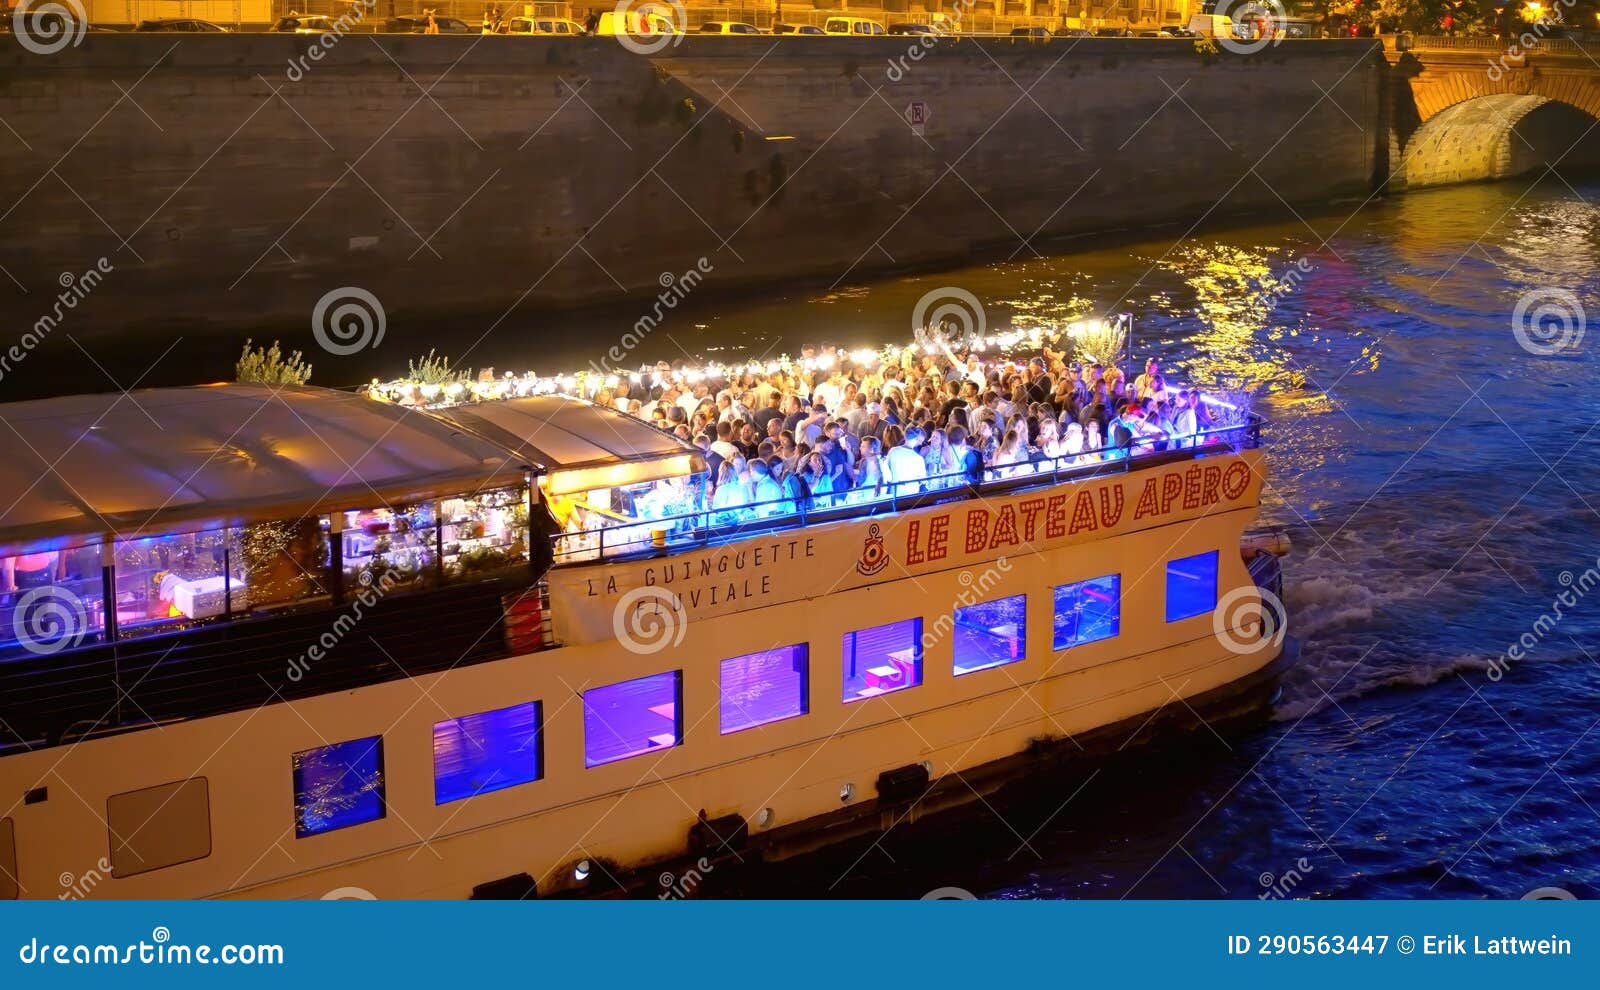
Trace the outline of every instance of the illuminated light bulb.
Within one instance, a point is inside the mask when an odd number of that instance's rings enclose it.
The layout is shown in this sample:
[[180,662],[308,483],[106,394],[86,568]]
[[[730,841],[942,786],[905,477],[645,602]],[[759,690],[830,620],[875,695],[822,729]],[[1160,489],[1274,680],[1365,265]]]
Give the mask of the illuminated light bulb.
[[587,880],[591,871],[591,866],[589,860],[581,860],[574,868],[573,874],[574,880],[581,883]]

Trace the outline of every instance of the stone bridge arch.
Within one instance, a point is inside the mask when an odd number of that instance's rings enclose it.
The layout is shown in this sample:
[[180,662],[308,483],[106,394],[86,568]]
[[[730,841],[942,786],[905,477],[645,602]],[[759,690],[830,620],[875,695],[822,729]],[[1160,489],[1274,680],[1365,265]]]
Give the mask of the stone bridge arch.
[[1407,53],[1393,67],[1403,85],[1395,87],[1396,104],[1393,108],[1390,183],[1396,189],[1505,178],[1544,171],[1546,167],[1575,171],[1600,166],[1600,128],[1592,127],[1600,117],[1600,68],[1593,61],[1487,52]]

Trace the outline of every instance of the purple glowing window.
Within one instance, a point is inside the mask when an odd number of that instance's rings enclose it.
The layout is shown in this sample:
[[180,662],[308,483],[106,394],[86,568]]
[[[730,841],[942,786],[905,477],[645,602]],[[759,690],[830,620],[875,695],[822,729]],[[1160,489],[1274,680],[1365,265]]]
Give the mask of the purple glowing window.
[[297,837],[306,837],[383,818],[385,814],[382,743],[381,737],[373,736],[294,753],[292,759]]
[[583,692],[586,766],[590,768],[679,745],[682,740],[681,717],[681,672],[673,671],[631,680]]
[[1016,595],[955,609],[952,635],[955,676],[1023,660],[1026,640],[1026,596]]
[[720,708],[721,734],[727,734],[808,713],[808,648],[806,644],[796,644],[768,651],[727,659],[720,663]]
[[433,730],[435,804],[442,804],[537,780],[541,775],[540,743],[541,705],[537,701],[434,723]]
[[1169,561],[1166,570],[1166,621],[1171,622],[1212,612],[1216,608],[1219,557],[1218,550]]
[[1059,585],[1054,588],[1053,649],[1058,651],[1118,635],[1120,624],[1120,575],[1108,575],[1099,578]]
[[847,703],[916,686],[921,683],[923,652],[921,618],[914,618],[846,634],[843,638],[843,701]]

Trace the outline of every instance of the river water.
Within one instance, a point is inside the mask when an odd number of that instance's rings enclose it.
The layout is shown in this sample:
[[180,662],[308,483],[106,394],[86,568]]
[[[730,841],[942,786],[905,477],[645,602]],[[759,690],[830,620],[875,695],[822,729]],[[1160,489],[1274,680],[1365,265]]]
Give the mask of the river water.
[[[1268,727],[1236,740],[1200,734],[1181,752],[1149,753],[1083,780],[1061,783],[1035,807],[1008,810],[925,848],[888,838],[877,847],[749,892],[811,896],[915,896],[948,885],[985,897],[1515,897],[1547,885],[1600,896],[1600,588],[1536,629],[1558,595],[1600,562],[1600,326],[1565,357],[1530,354],[1513,332],[1513,312],[1526,292],[1562,287],[1600,320],[1600,187],[1549,181],[1425,191],[1309,218],[1183,238],[1181,229],[1099,248],[1079,242],[1063,252],[932,274],[792,292],[781,298],[690,305],[645,343],[646,357],[764,357],[819,339],[858,344],[906,338],[915,301],[930,290],[960,286],[983,302],[990,328],[1125,310],[1137,315],[1136,348],[1199,381],[1250,379],[1261,384],[1273,472],[1264,517],[1289,529],[1296,546],[1286,566],[1286,598],[1304,654]],[[579,367],[632,320],[578,331],[569,351],[543,354]],[[1534,643],[1508,670],[1492,666],[1526,632]],[[517,347],[496,330],[496,358],[511,359]]]
[[[1136,353],[1155,354],[1193,381],[1252,379],[1261,385],[1273,473],[1263,515],[1288,529],[1296,545],[1286,567],[1286,599],[1304,654],[1266,728],[1226,741],[1201,732],[1182,750],[1145,754],[1076,781],[1053,782],[1034,807],[1007,810],[935,843],[907,844],[894,832],[868,852],[766,882],[745,893],[811,896],[913,896],[953,886],[983,897],[1514,897],[1545,885],[1600,896],[1600,589],[1542,625],[1557,595],[1600,563],[1600,326],[1565,357],[1530,354],[1513,334],[1513,312],[1525,292],[1563,287],[1600,320],[1600,185],[1551,182],[1463,186],[1336,208],[1318,216],[1183,237],[1180,228],[1104,245],[1086,240],[954,271],[797,289],[757,299],[689,299],[636,351],[636,358],[766,358],[818,339],[860,345],[907,339],[914,304],[928,291],[959,286],[981,300],[991,329],[1125,310],[1137,316]],[[391,329],[381,350],[341,361],[313,353],[319,383],[337,385],[402,372],[405,357],[437,344],[469,366],[546,372],[587,366],[641,315],[636,304],[607,313]],[[144,383],[225,377],[240,341],[191,341],[183,365],[162,365]],[[1491,666],[1524,633],[1534,644],[1505,671]]]

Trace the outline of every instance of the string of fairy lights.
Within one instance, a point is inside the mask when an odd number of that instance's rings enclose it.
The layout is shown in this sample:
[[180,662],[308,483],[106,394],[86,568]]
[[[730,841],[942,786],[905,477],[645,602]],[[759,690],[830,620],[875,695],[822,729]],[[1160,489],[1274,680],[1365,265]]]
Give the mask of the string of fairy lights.
[[830,352],[796,358],[786,354],[764,361],[687,363],[663,368],[658,364],[645,364],[630,370],[599,367],[550,375],[529,373],[474,377],[464,371],[433,378],[403,377],[385,381],[375,379],[363,389],[370,398],[398,404],[431,407],[557,394],[593,401],[602,391],[616,389],[625,379],[630,385],[645,388],[668,384],[693,386],[703,381],[735,381],[745,373],[760,375],[853,371],[868,375],[890,367],[914,367],[919,357],[945,354],[953,358],[959,353],[977,360],[981,371],[1018,367],[1014,354],[1025,347],[1029,357],[1041,355],[1046,347],[1072,342],[1076,360],[1109,362],[1122,353],[1131,330],[1131,318],[1123,316],[1110,320],[1082,320],[1054,326],[1013,329],[991,333],[952,333],[931,328],[915,332],[911,342]]

